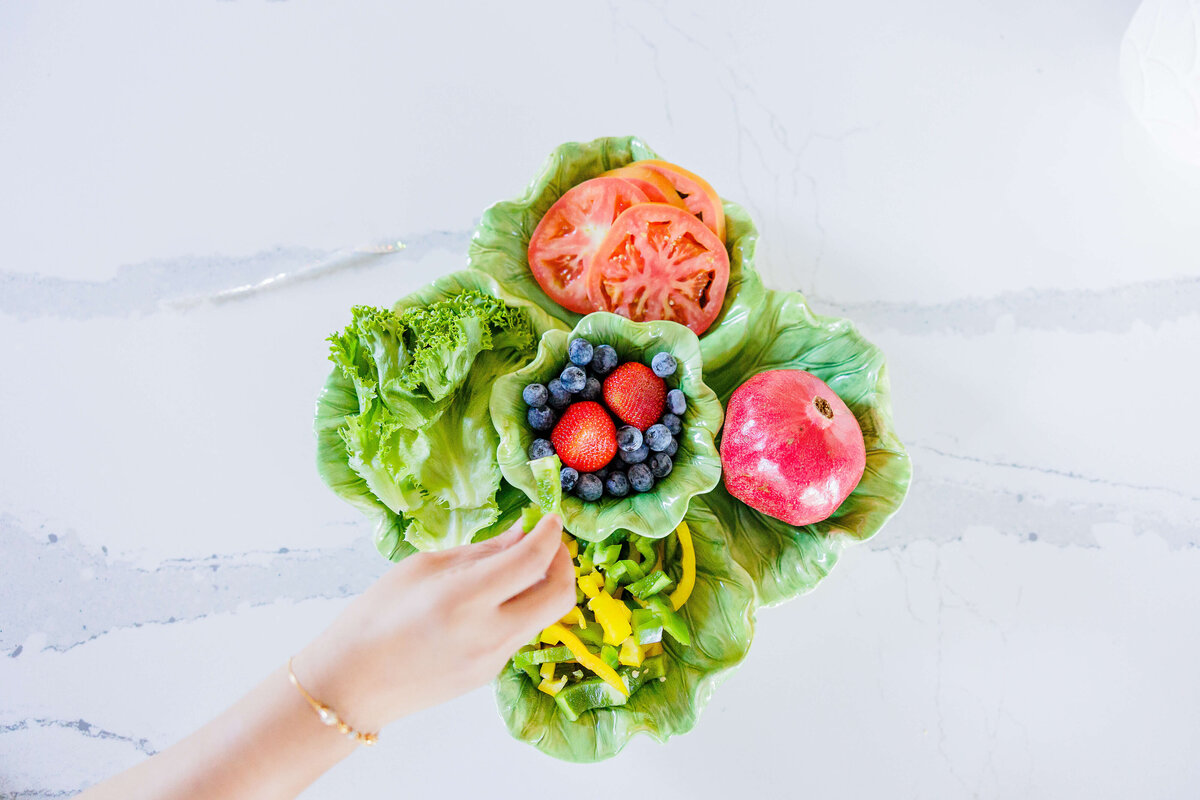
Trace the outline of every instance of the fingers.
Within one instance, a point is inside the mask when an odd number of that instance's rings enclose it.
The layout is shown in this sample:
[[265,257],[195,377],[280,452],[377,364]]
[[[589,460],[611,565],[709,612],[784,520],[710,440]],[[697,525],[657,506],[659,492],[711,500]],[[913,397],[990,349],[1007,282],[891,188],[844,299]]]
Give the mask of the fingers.
[[571,559],[564,546],[560,546],[554,556],[544,579],[521,592],[501,605],[500,614],[526,640],[531,632],[542,629],[562,618],[575,606],[575,577]]
[[504,532],[490,539],[467,545],[462,548],[462,555],[469,559],[485,558],[503,550],[521,540],[524,535],[521,520],[519,519]]
[[516,595],[545,578],[548,569],[557,552],[563,549],[561,538],[562,526],[557,515],[548,515],[540,520],[533,530],[518,541],[480,561],[471,568],[479,574],[479,586],[483,595],[501,602]]

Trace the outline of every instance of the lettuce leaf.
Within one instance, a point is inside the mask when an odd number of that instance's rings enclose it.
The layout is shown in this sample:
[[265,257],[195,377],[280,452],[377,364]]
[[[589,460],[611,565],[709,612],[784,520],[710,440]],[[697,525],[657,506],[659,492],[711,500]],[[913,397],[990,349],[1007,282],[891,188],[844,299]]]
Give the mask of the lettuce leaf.
[[337,410],[318,408],[319,449],[328,451],[330,429],[335,430],[343,448],[322,473],[338,493],[382,519],[376,542],[393,558],[410,550],[399,547],[400,536],[410,547],[427,551],[467,543],[480,531],[495,523],[502,512],[496,497],[502,478],[495,456],[498,437],[489,417],[488,400],[495,379],[524,365],[534,353],[537,338],[527,313],[483,292],[467,289],[425,305],[393,310],[361,306],[353,309],[351,322],[343,332],[330,336],[330,357],[336,372],[321,401],[337,402]]

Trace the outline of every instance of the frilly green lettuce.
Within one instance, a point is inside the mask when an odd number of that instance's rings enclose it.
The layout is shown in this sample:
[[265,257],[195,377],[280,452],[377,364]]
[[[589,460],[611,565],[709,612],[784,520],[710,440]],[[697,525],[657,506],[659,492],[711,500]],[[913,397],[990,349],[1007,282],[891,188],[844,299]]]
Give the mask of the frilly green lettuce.
[[503,486],[495,455],[498,438],[489,418],[488,401],[493,380],[524,365],[533,356],[538,334],[556,324],[520,301],[503,302],[498,285],[476,272],[442,279],[438,296],[401,301],[394,310],[357,307],[345,331],[330,337],[334,368],[317,407],[318,470],[335,491],[377,519],[376,545],[391,559],[419,550],[447,548],[491,534],[493,526],[519,508],[520,493]]

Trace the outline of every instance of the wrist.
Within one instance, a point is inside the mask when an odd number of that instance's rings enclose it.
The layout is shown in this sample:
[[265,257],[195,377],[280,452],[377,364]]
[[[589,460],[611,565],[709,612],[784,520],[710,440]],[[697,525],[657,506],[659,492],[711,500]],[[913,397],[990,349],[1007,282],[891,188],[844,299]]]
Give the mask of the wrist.
[[310,643],[292,659],[292,670],[301,686],[320,704],[331,710],[336,718],[354,730],[367,734],[376,734],[393,718],[385,713],[363,677],[365,660],[345,644],[329,640],[324,635]]

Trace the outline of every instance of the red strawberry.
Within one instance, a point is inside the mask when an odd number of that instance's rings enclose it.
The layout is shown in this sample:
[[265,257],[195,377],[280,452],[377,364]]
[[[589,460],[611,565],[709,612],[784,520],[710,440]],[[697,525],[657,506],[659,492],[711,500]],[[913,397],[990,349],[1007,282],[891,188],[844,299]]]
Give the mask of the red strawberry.
[[595,471],[605,466],[611,461],[617,450],[615,424],[599,403],[590,401],[576,402],[568,407],[551,433],[551,441],[563,464],[574,468],[582,473]]
[[603,396],[607,405],[620,420],[643,431],[659,420],[663,413],[667,389],[663,379],[655,375],[651,368],[639,362],[628,362],[618,367],[603,383]]

